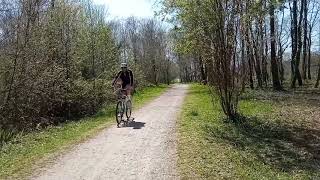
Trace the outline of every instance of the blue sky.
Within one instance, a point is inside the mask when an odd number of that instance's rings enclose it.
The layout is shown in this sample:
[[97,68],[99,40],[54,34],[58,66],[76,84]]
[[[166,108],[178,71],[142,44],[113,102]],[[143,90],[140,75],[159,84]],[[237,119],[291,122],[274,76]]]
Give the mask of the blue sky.
[[155,0],[93,0],[94,2],[95,3],[101,5],[105,5],[108,10],[109,18],[124,18],[132,16],[139,17],[153,17],[154,13],[154,8],[153,10]]

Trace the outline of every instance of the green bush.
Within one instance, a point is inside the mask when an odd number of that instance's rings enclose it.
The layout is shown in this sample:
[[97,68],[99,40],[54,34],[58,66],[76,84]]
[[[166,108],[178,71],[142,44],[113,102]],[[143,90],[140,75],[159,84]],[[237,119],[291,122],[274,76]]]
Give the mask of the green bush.
[[15,131],[0,129],[0,147],[4,144],[8,142],[15,137],[16,134]]

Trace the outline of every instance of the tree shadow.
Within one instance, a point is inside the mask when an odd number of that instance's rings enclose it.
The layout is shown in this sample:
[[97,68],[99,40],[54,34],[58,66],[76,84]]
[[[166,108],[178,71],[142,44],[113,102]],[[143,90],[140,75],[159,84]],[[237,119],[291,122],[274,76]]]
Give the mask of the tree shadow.
[[144,125],[147,123],[141,122],[131,121],[127,123],[125,127],[133,128],[134,129],[141,129],[146,126]]
[[216,126],[208,124],[205,128],[208,140],[212,142],[220,141],[223,143],[228,143],[239,150],[248,152],[253,155],[264,164],[271,166],[285,172],[291,172],[299,170],[303,170],[311,172],[318,172],[320,168],[320,130],[303,127],[291,126],[268,121],[254,117],[247,118],[241,123],[224,123],[223,126]]
[[319,107],[320,105],[320,91],[316,90],[304,90],[306,89],[298,90],[294,90],[274,91],[263,90],[258,90],[252,91],[250,90],[243,94],[240,98],[242,100],[250,100],[254,99],[263,100],[268,100],[277,103],[281,102],[282,103],[288,103],[302,105],[312,107]]

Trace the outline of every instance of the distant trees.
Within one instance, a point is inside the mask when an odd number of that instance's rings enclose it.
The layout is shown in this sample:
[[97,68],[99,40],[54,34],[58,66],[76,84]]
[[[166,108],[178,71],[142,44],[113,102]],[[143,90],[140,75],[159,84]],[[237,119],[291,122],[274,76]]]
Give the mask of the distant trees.
[[109,98],[106,85],[113,75],[110,69],[115,68],[119,60],[110,28],[106,25],[103,8],[93,6],[89,1],[80,3],[70,2],[61,0],[51,1],[36,0],[8,1],[3,0],[2,5],[7,7],[6,11],[2,11],[0,18],[2,23],[0,28],[2,32],[1,41],[1,69],[0,78],[2,83],[0,95],[0,112],[1,116],[0,127],[16,126],[20,128],[33,127],[40,123],[56,123],[63,119],[94,112]]
[[[241,21],[240,5],[235,1],[230,1],[226,4],[219,1],[207,1],[165,1],[164,4],[169,11],[177,11],[181,13],[179,17],[181,17],[177,23],[180,27],[176,28],[176,49],[179,59],[184,58],[185,63],[182,67],[186,68],[186,72],[193,72],[187,68],[196,69],[201,75],[196,79],[203,80],[205,74],[209,84],[219,95],[222,108],[226,115],[234,121],[238,115],[237,107],[242,79],[241,70],[242,69],[241,58],[238,54],[240,45],[238,39],[240,31],[239,25],[243,23]],[[192,63],[191,59],[198,61],[198,63]]]
[[[286,81],[285,73],[287,62],[284,57],[291,44],[291,76],[290,83],[292,88],[296,87],[296,81],[301,86],[306,79],[311,79],[311,51],[313,27],[318,22],[319,2],[312,0],[270,0],[266,1],[260,0],[257,1],[253,0],[242,1],[232,0],[203,0],[205,1],[193,0],[189,1],[183,0],[174,1],[166,0],[162,0],[163,10],[159,13],[165,17],[169,17],[169,21],[175,25],[173,32],[175,35],[175,47],[176,57],[181,62],[179,67],[185,69],[189,72],[197,71],[202,76],[197,76],[196,81],[208,81],[209,85],[215,88],[217,93],[221,99],[221,105],[226,115],[233,120],[237,114],[237,105],[238,97],[247,85],[252,89],[268,87],[271,79],[273,90],[282,90]],[[182,78],[184,74],[191,74],[189,73],[180,73]],[[190,58],[194,60],[190,62]]]
[[[34,127],[38,125],[56,123],[72,118],[96,112],[104,104],[112,100],[110,82],[117,70],[119,62],[127,61],[135,74],[137,86],[143,86],[151,84],[169,83],[178,76],[182,82],[198,81],[209,85],[219,95],[224,113],[232,119],[236,119],[238,112],[237,107],[239,94],[248,86],[253,89],[268,87],[271,83],[274,90],[282,90],[286,84],[286,80],[290,80],[291,87],[301,86],[319,73],[312,66],[313,48],[316,44],[313,39],[315,34],[319,34],[319,30],[315,27],[319,22],[320,3],[316,0],[249,0],[245,1],[233,0],[162,0],[163,9],[160,14],[169,16],[175,27],[169,32],[159,21],[152,19],[137,19],[133,17],[122,20],[106,21],[104,8],[93,4],[90,0],[82,1],[54,0],[1,0],[0,8],[0,128],[15,127]],[[286,60],[288,51],[292,51],[290,61]],[[319,77],[315,85],[318,88]],[[291,68],[287,68],[289,61]],[[291,78],[286,76],[290,72]]]
[[[158,22],[151,20],[140,21],[133,19],[128,19],[124,29],[125,33],[119,32],[115,32],[116,28],[111,24],[106,22],[105,11],[103,7],[94,5],[90,0],[80,1],[56,0],[2,0],[0,6],[0,129],[16,128],[20,129],[31,128],[44,125],[54,124],[77,117],[94,113],[106,103],[110,103],[113,97],[110,83],[116,72],[121,61],[128,60],[140,82],[145,81],[154,84],[170,82],[174,78],[171,73],[165,72],[169,65],[175,65],[167,56],[167,36],[165,31]],[[148,83],[141,83],[140,86],[146,85]],[[122,36],[116,36],[117,33]]]
[[[303,80],[312,79],[311,70],[311,59],[312,35],[315,24],[319,21],[318,17],[319,11],[320,6],[318,1],[310,0],[301,0],[299,4],[297,0],[293,0],[292,9],[289,1],[289,5],[292,10],[291,12],[292,16],[291,15],[292,22],[291,26],[292,42],[292,82],[291,87],[295,87],[296,80],[298,80],[300,87],[303,83]],[[302,51],[302,63],[301,68],[300,65],[301,53]],[[302,69],[302,75],[300,72],[300,68]]]
[[169,35],[166,30],[160,22],[156,20],[152,19],[138,19],[131,17],[124,20],[111,22],[111,26],[114,32],[114,37],[118,40],[117,45],[121,53],[122,59],[130,63],[135,70],[139,72],[137,79],[139,84],[153,84],[157,85],[160,83],[169,83],[176,77],[175,72],[176,64],[170,55],[171,53],[170,39]]

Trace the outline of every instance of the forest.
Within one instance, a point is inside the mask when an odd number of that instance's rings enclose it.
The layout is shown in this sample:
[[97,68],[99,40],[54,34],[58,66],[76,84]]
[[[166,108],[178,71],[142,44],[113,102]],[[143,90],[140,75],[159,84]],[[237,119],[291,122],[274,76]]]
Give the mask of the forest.
[[97,5],[89,0],[70,1],[66,0],[2,0],[0,7],[0,131],[18,132],[32,130],[94,114],[103,107],[115,101],[111,84],[121,62],[128,62],[136,77],[135,85],[137,89],[152,85],[169,84],[177,79],[184,83],[197,82],[210,85],[212,94],[219,94],[222,110],[230,119],[236,121],[241,114],[238,110],[240,95],[248,89],[263,89],[271,91],[292,91],[301,88],[308,92],[315,93],[319,92],[320,71],[320,32],[319,15],[320,5],[317,0],[273,0],[269,1],[209,0],[165,0],[156,2],[160,8],[156,13],[156,18],[134,18],[107,20],[106,7]]
[[107,15],[105,7],[96,5],[90,0],[71,1],[67,0],[1,0],[0,7],[0,133],[4,141],[9,138],[6,134],[13,134],[20,131],[27,131],[61,123],[67,120],[75,120],[95,113],[102,107],[112,103],[115,99],[111,85],[114,77],[119,70],[121,62],[127,62],[135,75],[135,85],[137,89],[152,85],[157,85],[161,83],[169,83],[176,77],[177,67],[175,63],[170,60],[168,53],[172,47],[168,38],[168,33],[160,21],[153,19],[138,19],[133,17],[125,19],[113,20],[107,20]]
[[320,48],[319,13],[320,3],[316,0],[272,0],[268,1],[258,0],[241,1],[237,0],[175,0],[163,0],[162,9],[159,13],[162,17],[173,24],[173,39],[180,71],[180,77],[185,82],[196,81],[206,83],[211,87],[213,94],[218,94],[224,113],[231,119],[236,120],[239,115],[238,110],[239,97],[247,88],[280,91],[290,91],[303,88],[310,92],[319,92],[320,70],[320,60],[319,52]]
[[[57,160],[58,168],[48,166],[49,176],[51,171],[62,177],[114,177],[109,179],[136,177],[172,179],[299,179],[320,179],[320,143],[320,4],[319,0],[143,0],[139,3],[153,3],[154,17],[124,16],[120,18],[110,16],[108,7],[96,4],[97,0],[0,0],[0,176],[18,178],[33,174],[38,175],[36,170],[46,166],[49,160]],[[133,120],[123,114],[130,96],[116,97],[112,83],[117,73],[121,70],[120,64],[125,62],[134,73]],[[120,114],[123,126],[113,126],[120,113],[115,107],[122,109]],[[141,10],[142,4],[136,3],[137,11]],[[59,154],[65,158],[55,159]],[[129,4],[132,0],[123,0]],[[124,104],[116,107],[116,103]]]
[[179,129],[178,152],[179,156],[178,165],[182,179],[319,179],[319,149],[320,91],[319,87],[320,75],[320,21],[319,17],[320,1],[315,0],[163,0],[159,16],[173,24],[173,34],[174,50],[180,70],[179,74],[183,82],[191,82],[196,81],[206,85],[191,85],[178,125]]

